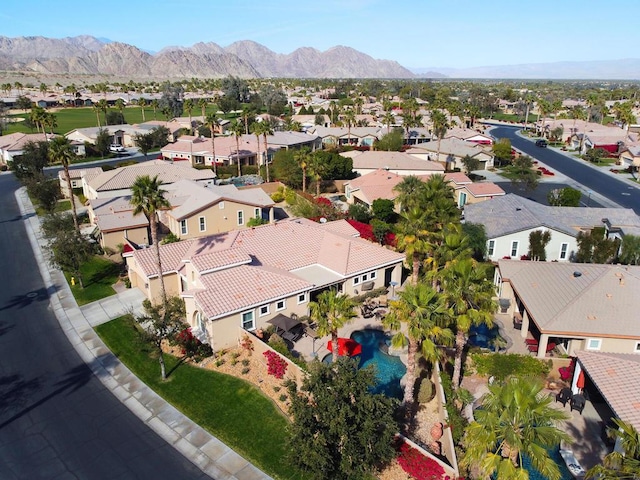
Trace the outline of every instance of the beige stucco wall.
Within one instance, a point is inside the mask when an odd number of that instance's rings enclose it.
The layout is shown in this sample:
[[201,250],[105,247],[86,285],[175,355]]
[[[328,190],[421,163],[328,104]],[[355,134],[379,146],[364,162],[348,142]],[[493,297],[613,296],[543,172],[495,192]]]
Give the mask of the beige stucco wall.
[[[148,280],[133,256],[126,258],[128,274],[132,287],[137,287],[145,294],[147,298],[153,301],[160,301],[160,282],[156,276]],[[165,288],[167,296],[177,296],[180,292],[180,276],[176,273],[170,273],[164,275]]]
[[[187,218],[187,233],[183,234],[181,230],[180,223],[170,215],[166,215],[169,229],[176,235],[183,239],[187,239],[200,237],[217,233],[227,232],[236,229],[245,228],[249,220],[255,216],[256,209],[261,211],[260,207],[253,206],[225,200],[210,207]],[[201,217],[205,217],[205,230],[201,231],[199,223]],[[243,225],[238,225],[238,212],[243,211]]]
[[101,244],[102,248],[108,247],[116,250],[119,244],[123,244],[125,238],[137,244],[142,245],[149,244],[148,232],[147,227],[138,227],[140,228],[127,229],[119,231],[107,232],[102,232]]

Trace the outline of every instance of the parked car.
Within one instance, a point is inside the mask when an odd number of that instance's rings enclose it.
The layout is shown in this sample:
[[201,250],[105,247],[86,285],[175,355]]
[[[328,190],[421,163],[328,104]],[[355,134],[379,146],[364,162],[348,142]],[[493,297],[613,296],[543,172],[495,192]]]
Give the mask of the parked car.
[[114,153],[121,153],[126,151],[126,150],[122,145],[116,144],[111,144],[109,148],[110,151]]
[[538,139],[535,143],[536,146],[539,147],[546,148],[547,146],[548,145],[546,140],[544,139]]

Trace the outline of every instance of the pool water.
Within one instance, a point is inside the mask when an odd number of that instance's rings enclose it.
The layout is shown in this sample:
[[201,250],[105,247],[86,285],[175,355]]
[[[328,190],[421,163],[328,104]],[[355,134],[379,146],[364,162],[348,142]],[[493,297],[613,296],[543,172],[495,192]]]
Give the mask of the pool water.
[[497,326],[494,326],[490,328],[485,323],[477,326],[473,325],[469,331],[469,345],[487,349],[493,349],[492,341],[499,336],[499,330]]
[[[561,480],[574,480],[574,478],[566,466],[563,459],[560,454],[557,448],[556,449],[549,451],[549,455],[552,460],[558,465],[561,475]],[[544,476],[537,471],[531,464],[528,457],[524,455],[523,460],[523,465],[529,473],[529,480],[548,480],[548,477]]]
[[[390,337],[381,330],[366,329],[353,332],[351,338],[362,345],[362,352],[359,356],[359,369],[373,364],[375,370],[377,383],[375,387],[372,389],[373,393],[382,393],[389,397],[401,399],[403,395],[403,390],[399,382],[406,372],[406,367],[399,357],[387,354],[386,351],[390,343]],[[328,363],[332,362],[332,353],[323,358],[323,362]]]

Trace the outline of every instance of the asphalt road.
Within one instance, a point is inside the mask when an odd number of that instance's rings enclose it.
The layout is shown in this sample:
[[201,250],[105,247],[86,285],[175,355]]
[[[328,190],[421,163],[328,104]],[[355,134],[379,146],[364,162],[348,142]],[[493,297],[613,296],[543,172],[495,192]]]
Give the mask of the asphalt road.
[[52,311],[48,309],[48,294],[36,265],[14,195],[18,185],[13,175],[0,175],[0,270],[4,279],[0,294],[0,480],[25,479],[88,479],[202,479],[209,478],[138,419],[107,390],[82,361],[63,333]]
[[586,187],[591,190],[626,208],[630,208],[640,215],[640,190],[627,182],[597,171],[589,166],[568,158],[564,155],[548,148],[536,147],[534,142],[523,138],[517,135],[518,127],[498,127],[491,130],[491,135],[497,138],[509,138],[513,146]]

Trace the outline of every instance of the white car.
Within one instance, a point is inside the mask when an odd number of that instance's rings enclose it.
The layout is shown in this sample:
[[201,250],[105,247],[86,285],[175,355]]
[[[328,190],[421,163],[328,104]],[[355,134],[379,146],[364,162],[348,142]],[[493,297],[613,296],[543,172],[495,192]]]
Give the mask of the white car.
[[122,145],[116,144],[111,144],[109,148],[110,151],[115,153],[119,153],[126,152],[126,150]]

